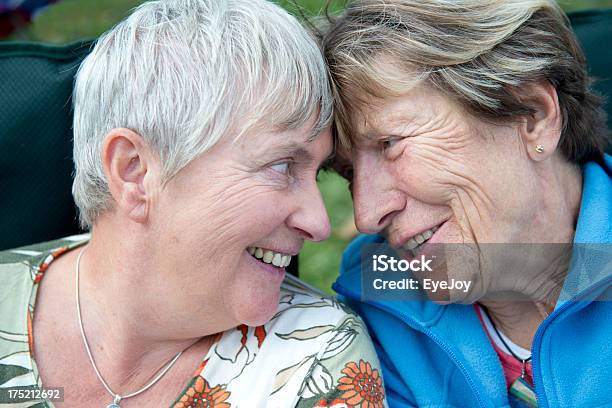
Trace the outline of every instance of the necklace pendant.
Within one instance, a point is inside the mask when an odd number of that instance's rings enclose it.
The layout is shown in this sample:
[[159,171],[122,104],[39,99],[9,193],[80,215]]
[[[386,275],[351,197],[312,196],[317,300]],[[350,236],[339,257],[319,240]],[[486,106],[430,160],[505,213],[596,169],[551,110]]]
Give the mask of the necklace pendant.
[[534,390],[532,386],[523,378],[519,377],[512,384],[509,390],[509,395],[511,406],[517,406],[529,408],[536,408],[538,407],[536,395]]
[[121,408],[119,404],[122,398],[120,395],[116,394],[115,395],[113,403],[109,404],[106,408]]

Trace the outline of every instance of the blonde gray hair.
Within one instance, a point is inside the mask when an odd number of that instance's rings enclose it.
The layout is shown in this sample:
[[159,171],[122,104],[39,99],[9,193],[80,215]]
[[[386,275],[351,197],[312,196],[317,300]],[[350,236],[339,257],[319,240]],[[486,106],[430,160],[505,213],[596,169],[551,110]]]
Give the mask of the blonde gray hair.
[[[425,80],[436,89],[456,100],[470,113],[481,119],[496,122],[507,121],[531,113],[532,109],[521,100],[521,85],[543,79],[548,81],[556,88],[563,119],[560,148],[568,160],[578,162],[602,158],[609,137],[600,98],[592,93],[583,55],[564,13],[553,0],[357,0],[349,3],[342,15],[332,18],[321,38],[331,77],[335,101],[336,129],[341,141],[350,148],[353,129],[350,115],[371,99],[401,94],[417,82]],[[393,64],[396,69],[390,74],[381,68],[381,61]],[[398,68],[404,75],[397,75]]]
[[79,209],[81,225],[90,229],[99,215],[113,206],[103,170],[101,155],[103,139],[112,128],[125,127],[139,133],[160,156],[164,181],[169,180],[194,159],[211,148],[226,134],[237,138],[257,125],[281,129],[296,128],[317,117],[312,132],[313,137],[331,122],[332,102],[326,68],[317,43],[299,22],[280,7],[265,0],[160,0],[147,2],[135,9],[132,14],[101,37],[78,70],[73,97],[74,111],[74,145],[75,177],[73,185],[73,196]]

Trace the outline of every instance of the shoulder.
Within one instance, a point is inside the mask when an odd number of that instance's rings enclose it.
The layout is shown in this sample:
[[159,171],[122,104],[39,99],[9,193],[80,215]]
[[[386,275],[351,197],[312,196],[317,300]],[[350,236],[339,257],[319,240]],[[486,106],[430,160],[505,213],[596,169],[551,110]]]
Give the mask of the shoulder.
[[6,250],[0,252],[0,334],[5,333],[4,337],[0,336],[0,341],[9,337],[15,341],[15,337],[7,334],[16,334],[19,338],[27,336],[26,310],[32,311],[36,292],[36,288],[47,267],[56,257],[72,248],[85,242],[88,236],[74,236],[57,240]]
[[296,278],[287,277],[282,286],[278,311],[265,325],[257,327],[241,326],[225,333],[215,348],[203,374],[211,384],[224,384],[231,393],[232,406],[252,405],[277,407],[312,406],[333,395],[339,396],[343,394],[337,387],[342,385],[341,381],[350,381],[362,371],[381,384],[378,361],[368,333],[361,319],[349,308],[333,297],[323,293]]
[[276,354],[281,358],[294,358],[318,355],[341,334],[355,337],[357,327],[360,332],[366,333],[362,320],[347,306],[332,296],[325,293],[292,276],[287,276],[281,286],[279,304],[276,312],[266,324],[256,327],[240,326],[235,329],[225,332],[217,348],[222,349],[229,347],[233,350],[237,344],[241,350],[247,350],[259,360],[268,353]]
[[307,354],[306,349],[312,354],[316,351],[318,358],[324,357],[328,358],[341,352],[350,346],[354,348],[359,344],[369,346],[370,340],[366,327],[361,318],[347,305],[333,296],[324,293],[293,277],[288,277],[282,285],[278,311],[265,326],[268,332],[273,334],[275,347],[291,349],[296,348],[303,354]]
[[89,240],[91,234],[82,234],[62,238],[45,242],[0,251],[0,267],[4,267],[8,265],[38,265],[42,263],[50,256],[54,257],[59,256],[57,251],[67,250],[83,244]]
[[0,290],[9,291],[11,286],[19,282],[29,283],[31,286],[38,283],[49,264],[56,258],[67,251],[86,242],[89,238],[89,234],[82,234],[63,238],[46,242],[0,251],[0,284]]
[[292,276],[288,275],[281,286],[279,305],[276,313],[266,325],[270,329],[274,330],[283,326],[290,326],[308,322],[317,326],[322,326],[337,325],[344,319],[355,315],[351,309],[331,295],[325,293]]
[[[357,406],[367,400],[374,407],[384,407],[384,392],[379,362],[366,327],[361,318],[346,305],[337,299],[319,292],[313,292],[301,286],[299,281],[290,278],[285,289],[285,294],[281,299],[280,312],[282,316],[277,325],[272,327],[279,339],[279,347],[293,349],[292,353],[296,356],[288,359],[275,370],[275,385],[272,391],[271,401],[283,401],[293,397],[295,406],[300,407],[325,406],[340,403]],[[358,377],[369,383],[368,390],[360,389],[354,380]],[[302,314],[295,314],[298,309],[303,309]]]
[[0,376],[3,387],[18,386],[28,386],[37,384],[38,380],[33,368],[30,353],[31,347],[31,328],[34,306],[38,283],[42,277],[47,266],[55,257],[61,248],[68,248],[80,240],[71,238],[6,250],[0,252]]
[[380,244],[384,242],[384,237],[377,235],[371,235],[361,234],[350,243],[344,251],[342,256],[341,267],[341,274],[348,273],[360,267],[361,263],[361,254],[363,246],[368,245]]

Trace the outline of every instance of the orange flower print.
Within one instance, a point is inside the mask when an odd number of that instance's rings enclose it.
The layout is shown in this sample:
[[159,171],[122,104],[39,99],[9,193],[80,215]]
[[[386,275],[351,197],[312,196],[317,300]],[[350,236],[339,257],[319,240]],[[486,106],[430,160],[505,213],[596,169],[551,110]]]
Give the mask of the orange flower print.
[[257,326],[254,331],[254,333],[257,339],[258,343],[258,346],[260,349],[267,335],[266,330],[264,326]]
[[38,271],[35,277],[34,282],[35,284],[39,284],[43,277],[43,275],[46,271],[51,263],[58,257],[69,250],[69,247],[60,247],[60,248],[53,250],[43,261],[38,267]]
[[29,350],[31,355],[34,355],[34,351],[33,332],[32,324],[33,320],[32,311],[30,308],[27,313],[27,320],[28,338],[28,342]]
[[365,362],[360,360],[358,365],[354,362],[347,363],[341,372],[345,375],[339,379],[337,389],[344,393],[339,397],[346,401],[347,405],[352,406],[358,406],[362,408],[383,408],[383,403],[385,395],[381,377],[377,369],[373,369],[369,362]]
[[205,359],[196,370],[195,374],[194,372],[194,377],[197,376],[199,376],[204,370],[209,360],[210,359]]
[[[257,345],[260,349],[267,335],[264,325],[255,327],[254,331],[254,335],[257,340]],[[242,324],[236,328],[241,331],[242,336],[241,340],[241,344],[244,349],[248,341],[248,336],[249,326]]]
[[226,391],[225,388],[219,385],[211,388],[205,379],[199,376],[195,382],[194,386],[190,387],[174,406],[174,408],[230,408],[230,404],[224,401],[230,396],[230,392]]
[[323,399],[318,401],[313,407],[314,408],[355,408],[352,406],[347,404],[344,400],[337,398],[338,399],[331,400],[331,401]]

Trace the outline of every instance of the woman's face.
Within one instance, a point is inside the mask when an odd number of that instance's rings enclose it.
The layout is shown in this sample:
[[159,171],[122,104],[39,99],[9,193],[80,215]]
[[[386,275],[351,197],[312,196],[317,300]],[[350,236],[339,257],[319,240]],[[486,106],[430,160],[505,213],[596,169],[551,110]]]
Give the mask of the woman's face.
[[[538,242],[542,229],[538,222],[538,185],[535,181],[536,173],[518,134],[518,125],[498,126],[482,122],[470,117],[448,98],[421,83],[402,96],[373,101],[362,109],[355,111],[352,118],[356,133],[352,137],[355,147],[346,159],[353,167],[352,190],[357,228],[363,233],[383,233],[393,247],[412,249],[421,242],[438,243],[517,243]],[[466,268],[459,272],[449,270],[449,278],[470,279],[478,283],[472,290],[482,292],[490,285],[490,276],[482,276],[478,267]]]
[[229,136],[184,169],[160,192],[156,206],[154,227],[158,230],[159,239],[157,243],[169,257],[158,261],[167,264],[159,270],[173,271],[164,284],[175,296],[171,303],[178,313],[194,313],[194,323],[206,318],[207,326],[219,331],[239,324],[258,325],[269,320],[278,307],[280,285],[284,275],[284,265],[301,250],[304,240],[320,241],[327,238],[330,232],[329,220],[316,181],[317,172],[332,152],[331,136],[328,129],[313,140],[309,140],[311,128],[308,124],[299,129],[283,131],[253,131],[234,142]]

